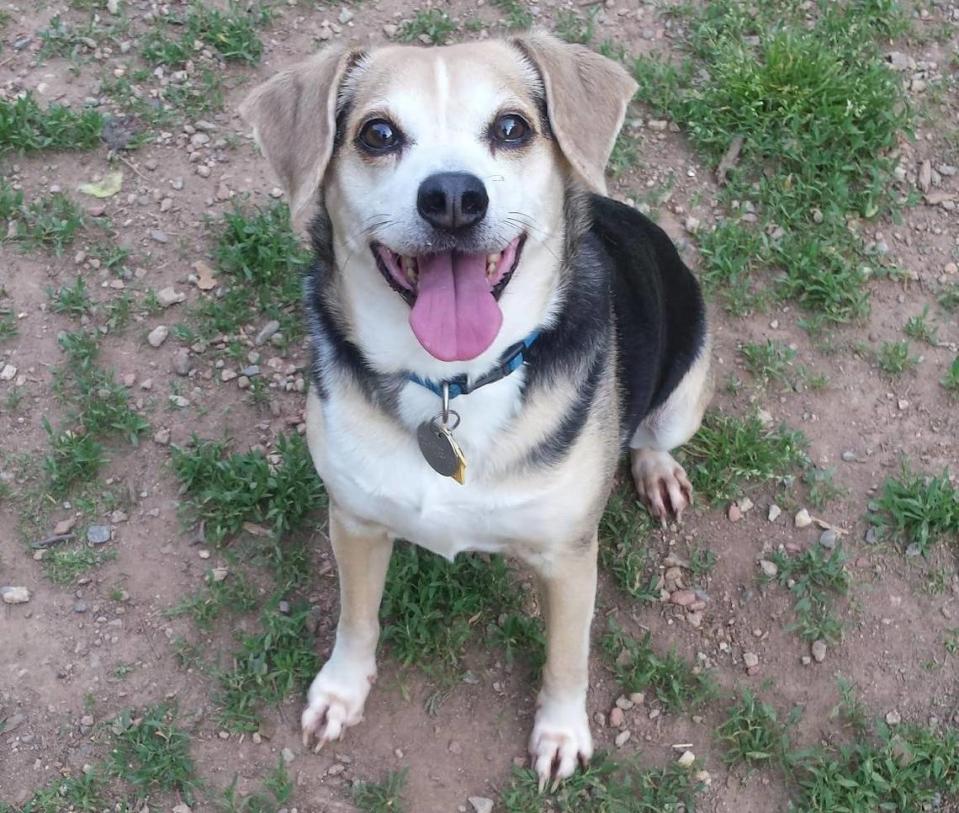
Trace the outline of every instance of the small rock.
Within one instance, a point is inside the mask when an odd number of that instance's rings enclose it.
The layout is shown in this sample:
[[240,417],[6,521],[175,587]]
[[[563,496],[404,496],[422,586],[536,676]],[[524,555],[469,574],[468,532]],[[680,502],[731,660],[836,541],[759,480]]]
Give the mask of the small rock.
[[274,319],[265,324],[257,334],[254,340],[254,344],[257,346],[261,346],[271,339],[274,334],[276,334],[280,327],[280,323]]
[[743,652],[743,661],[744,665],[748,668],[753,668],[759,665],[759,659],[758,655],[752,652]]
[[163,288],[157,292],[157,299],[162,308],[167,308],[175,304],[182,303],[185,299],[185,294],[176,290],[173,286]]
[[398,26],[394,24],[385,24],[382,29],[385,36],[391,39],[396,35],[398,30]]
[[686,750],[682,754],[677,761],[677,763],[680,767],[687,768],[693,765],[696,759],[695,755],[692,751]]
[[164,244],[169,241],[169,237],[164,231],[160,230],[150,230],[149,235],[152,240],[159,243]]
[[737,502],[738,507],[743,514],[747,513],[754,507],[754,503],[748,497],[744,497]]
[[30,600],[30,592],[28,588],[24,586],[5,586],[0,588],[0,598],[2,598],[3,603],[12,605],[26,603]]
[[181,803],[174,806],[171,813],[192,813],[191,809],[186,803]]
[[628,698],[624,694],[616,699],[615,703],[616,707],[626,711],[633,708],[633,702]]
[[776,521],[782,512],[781,508],[776,504],[774,503],[769,506],[767,518],[768,518],[768,521],[772,522]]
[[739,522],[742,518],[742,511],[736,503],[733,503],[729,505],[727,512],[727,517],[730,522]]
[[835,550],[838,538],[837,532],[832,529],[826,529],[821,535],[819,539],[819,544],[828,550]]
[[690,590],[678,590],[670,595],[670,602],[677,605],[685,607],[696,601],[696,596],[694,591]]
[[856,453],[850,450],[842,451],[841,458],[844,462],[854,462],[858,459]]
[[222,382],[228,382],[236,379],[238,374],[235,371],[228,368],[224,368],[221,372],[220,377]]
[[93,726],[95,721],[93,715],[83,715],[80,720],[80,725],[88,728]]
[[694,234],[698,231],[701,225],[701,221],[697,218],[691,215],[686,218],[686,219],[684,224],[685,228],[689,233]]
[[211,578],[214,583],[223,582],[227,577],[230,571],[225,567],[216,567],[211,570]]
[[150,345],[155,348],[159,348],[166,340],[169,334],[169,328],[164,325],[159,325],[150,332],[147,337],[147,340]]
[[73,611],[78,614],[85,614],[88,610],[88,605],[83,601],[78,600],[74,604]]
[[475,813],[492,813],[494,805],[493,800],[485,797],[468,797],[468,801],[473,808]]
[[71,517],[57,523],[54,528],[53,534],[57,536],[68,534],[72,530],[75,525],[77,520],[76,517]]
[[630,730],[626,729],[617,734],[614,740],[615,745],[619,748],[623,746],[628,742],[631,737],[631,733]]
[[608,721],[609,726],[615,728],[621,728],[625,722],[625,715],[622,709],[618,707],[614,707],[609,714]]
[[794,524],[796,528],[805,528],[812,524],[812,520],[808,511],[809,510],[803,508],[796,513],[794,519]]
[[284,747],[281,752],[282,758],[285,764],[289,765],[294,761],[295,755],[292,750],[287,747]]
[[174,354],[172,362],[172,368],[177,375],[184,376],[188,376],[191,371],[193,366],[189,350],[186,348],[180,348]]
[[892,710],[885,715],[885,720],[887,724],[891,726],[895,726],[900,724],[902,720],[900,713],[896,710]]
[[917,543],[912,543],[908,545],[905,551],[905,555],[908,557],[919,557],[922,553],[922,547]]
[[104,525],[92,525],[87,528],[86,538],[89,544],[96,545],[102,545],[108,543],[111,538],[111,530],[110,526]]
[[159,445],[164,446],[169,445],[171,438],[171,431],[165,427],[156,431],[153,437],[154,442]]
[[643,705],[645,700],[645,694],[641,692],[634,692],[629,695],[630,701],[635,705],[633,706]]
[[326,772],[328,776],[336,776],[342,773],[346,770],[346,765],[342,763],[335,763],[329,767]]
[[879,539],[879,533],[878,528],[874,526],[870,526],[866,531],[864,535],[864,541],[868,544],[873,545],[878,543]]
[[16,366],[9,364],[5,364],[0,371],[0,381],[11,381],[16,377],[18,370]]
[[354,14],[349,8],[343,7],[338,15],[338,19],[341,24],[347,24],[354,18]]
[[774,562],[764,559],[759,562],[762,571],[765,576],[769,578],[775,578],[778,573],[778,567]]
[[827,649],[825,641],[820,639],[813,642],[811,646],[811,653],[813,658],[818,664],[825,660]]

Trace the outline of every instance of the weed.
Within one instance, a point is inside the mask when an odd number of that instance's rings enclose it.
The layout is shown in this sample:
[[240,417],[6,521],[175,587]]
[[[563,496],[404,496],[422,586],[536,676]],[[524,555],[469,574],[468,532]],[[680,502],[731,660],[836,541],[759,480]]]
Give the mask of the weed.
[[227,444],[193,438],[191,447],[173,449],[173,468],[190,498],[185,507],[188,514],[203,525],[206,538],[216,544],[239,532],[245,522],[268,523],[277,537],[287,534],[301,524],[308,514],[322,505],[323,489],[314,469],[304,440],[296,434],[278,436],[276,448],[279,461],[274,464],[260,452],[225,454]]
[[779,720],[776,710],[770,705],[762,702],[747,689],[743,689],[739,701],[730,709],[728,717],[717,730],[717,736],[723,745],[725,761],[731,765],[746,764],[751,765],[784,764],[790,745],[787,729]]
[[689,562],[690,570],[697,578],[701,578],[711,572],[715,566],[718,560],[717,554],[708,548],[697,548],[692,551]]
[[937,477],[927,477],[913,472],[904,464],[898,477],[887,478],[883,486],[881,496],[875,505],[876,513],[869,515],[873,524],[892,533],[895,539],[920,555],[926,555],[934,544],[942,539],[949,539],[956,543],[959,532],[959,490],[951,484],[948,469]]
[[99,241],[89,246],[87,250],[88,257],[99,262],[101,267],[109,270],[119,276],[124,270],[131,255],[131,250],[112,241]]
[[741,352],[744,358],[747,370],[756,378],[764,382],[774,381],[784,384],[788,384],[790,379],[790,373],[797,354],[795,350],[780,342],[768,340],[764,343],[745,343],[741,348]]
[[911,338],[933,346],[937,345],[938,341],[938,327],[928,322],[929,306],[925,305],[921,314],[909,318],[904,327],[905,334]]
[[668,711],[676,711],[700,707],[715,696],[716,690],[710,677],[685,661],[673,651],[664,657],[655,654],[650,643],[651,633],[647,630],[639,641],[629,636],[610,618],[609,629],[602,641],[603,650],[623,691],[629,693],[652,689],[658,699]]
[[92,305],[84,279],[78,275],[73,286],[61,286],[58,290],[48,289],[48,295],[52,303],[52,310],[56,313],[65,314],[78,318],[90,312]]
[[108,301],[104,308],[104,313],[106,324],[110,332],[120,331],[128,325],[132,317],[133,303],[133,299],[129,293],[125,291],[122,294]]
[[712,412],[707,415],[700,429],[684,448],[683,455],[690,478],[696,491],[712,502],[728,501],[737,497],[750,485],[783,480],[791,475],[794,469],[808,465],[807,440],[802,433],[786,428],[768,429],[755,414],[744,418]]
[[847,495],[849,491],[845,487],[836,483],[834,479],[835,475],[835,469],[824,469],[813,467],[808,470],[804,476],[804,480],[809,488],[808,497],[809,504],[820,510],[830,503]]
[[142,52],[143,58],[155,65],[179,66],[191,59],[194,53],[194,42],[200,42],[216,50],[223,60],[244,62],[248,64],[258,63],[263,50],[256,28],[269,22],[271,15],[267,5],[255,4],[250,11],[245,11],[237,5],[230,3],[225,11],[196,1],[188,10],[182,21],[183,34],[178,41],[168,36],[168,32],[155,29],[148,34],[143,43]]
[[629,130],[625,129],[619,133],[609,158],[606,169],[612,178],[617,178],[634,167],[639,162],[638,140]]
[[204,67],[198,70],[195,77],[190,83],[180,84],[170,84],[163,89],[163,96],[166,101],[188,118],[194,118],[223,109],[225,97],[224,84],[221,73],[216,70]]
[[55,104],[43,109],[30,94],[11,100],[0,100],[0,154],[11,150],[25,153],[47,150],[81,150],[92,149],[98,145],[103,121],[101,114],[93,110],[77,112],[66,106]]
[[561,783],[558,788],[544,795],[539,789],[536,773],[529,769],[514,768],[511,782],[501,793],[500,801],[506,813],[540,813],[545,810],[567,813],[673,813],[677,811],[696,812],[696,796],[704,786],[687,771],[674,766],[642,772],[634,761],[619,765],[605,752],[595,754],[589,764]]
[[529,29],[532,25],[533,19],[532,15],[525,5],[524,0],[493,0],[493,4],[505,14],[505,20],[507,28],[512,29]]
[[271,609],[262,615],[263,633],[243,635],[239,641],[240,647],[233,657],[233,668],[219,673],[220,692],[218,701],[221,706],[221,719],[226,726],[236,731],[256,731],[258,726],[257,707],[262,703],[278,703],[291,692],[301,690],[317,671],[320,664],[311,635],[307,632],[308,609],[300,609],[285,615]]
[[271,773],[263,783],[270,796],[263,793],[256,793],[243,797],[238,797],[236,788],[237,782],[237,776],[233,781],[223,792],[223,799],[215,805],[224,813],[270,813],[283,808],[292,791],[292,783],[286,770],[285,764],[281,757]]
[[[99,813],[103,808],[103,779],[92,770],[75,777],[58,778],[37,792],[19,808],[18,813],[60,813],[67,810],[79,813]],[[4,810],[3,802],[0,802],[0,811]]]
[[891,376],[898,376],[907,370],[915,367],[918,363],[918,358],[910,355],[909,343],[904,340],[895,342],[887,341],[882,343],[876,355],[876,360],[880,370]]
[[103,564],[116,558],[116,551],[112,549],[96,549],[84,546],[69,548],[57,548],[47,552],[42,561],[44,572],[48,579],[57,584],[69,584],[75,581],[77,577]]
[[14,338],[18,333],[18,327],[16,317],[11,313],[0,314],[0,343]]
[[432,9],[417,11],[413,18],[403,23],[398,32],[398,38],[404,42],[422,41],[435,45],[444,45],[456,28],[456,24],[444,10],[430,8]]
[[190,734],[176,726],[177,711],[175,706],[162,703],[145,709],[141,715],[134,717],[133,712],[128,710],[118,715],[110,726],[113,734],[109,759],[111,773],[133,786],[144,796],[154,790],[181,793],[188,802],[192,802],[197,783],[193,762],[189,752]]
[[645,539],[653,533],[653,521],[636,496],[631,479],[623,478],[610,496],[599,526],[599,563],[612,575],[619,587],[635,599],[643,601],[657,601],[660,593],[656,588],[657,575],[650,566]]
[[407,779],[408,769],[389,772],[381,783],[364,781],[356,782],[352,790],[353,801],[363,813],[405,813],[407,808],[401,798]]
[[557,36],[567,42],[585,45],[589,45],[593,40],[595,33],[596,18],[599,11],[599,5],[590,8],[584,18],[575,12],[564,10],[557,12],[554,31]]
[[940,385],[948,391],[955,397],[959,397],[959,354],[951,364],[947,372],[940,381]]
[[955,655],[959,654],[959,627],[958,627],[947,630],[943,643],[946,650],[949,655]]
[[30,248],[41,248],[51,250],[58,256],[71,244],[84,224],[84,217],[81,209],[68,197],[60,192],[37,199],[22,207],[14,238]]
[[89,433],[65,430],[55,433],[45,418],[43,424],[50,440],[51,450],[43,459],[43,468],[46,474],[51,492],[56,496],[63,496],[75,482],[93,480],[105,460],[102,447]]
[[951,313],[959,309],[959,283],[955,282],[946,285],[937,300],[943,309]]
[[807,640],[837,641],[841,638],[842,625],[831,609],[833,600],[837,595],[846,595],[849,585],[849,576],[845,567],[845,556],[841,545],[830,552],[824,547],[817,545],[792,558],[778,550],[767,557],[777,566],[777,575],[773,577],[782,585],[788,588],[795,598],[794,610],[797,616],[797,622],[792,628]]
[[831,717],[839,717],[858,734],[864,734],[868,728],[868,714],[865,706],[856,693],[856,686],[840,674],[837,678],[837,686],[840,696],[840,701],[830,714]]
[[224,578],[219,578],[217,574],[210,570],[205,577],[205,589],[184,599],[166,613],[171,617],[189,615],[200,629],[209,629],[217,618],[225,611],[244,613],[252,611],[257,605],[256,591],[241,573],[231,573]]

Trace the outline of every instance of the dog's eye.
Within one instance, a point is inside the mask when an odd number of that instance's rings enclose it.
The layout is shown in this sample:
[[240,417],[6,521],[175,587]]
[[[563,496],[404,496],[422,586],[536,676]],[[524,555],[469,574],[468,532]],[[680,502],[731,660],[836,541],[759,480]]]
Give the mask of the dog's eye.
[[531,127],[522,117],[516,114],[504,114],[497,118],[492,127],[492,136],[497,141],[508,144],[516,144],[526,140],[531,133]]
[[370,151],[376,153],[388,151],[398,146],[401,141],[401,136],[397,128],[388,121],[381,119],[375,119],[366,123],[362,128],[358,137],[361,144]]

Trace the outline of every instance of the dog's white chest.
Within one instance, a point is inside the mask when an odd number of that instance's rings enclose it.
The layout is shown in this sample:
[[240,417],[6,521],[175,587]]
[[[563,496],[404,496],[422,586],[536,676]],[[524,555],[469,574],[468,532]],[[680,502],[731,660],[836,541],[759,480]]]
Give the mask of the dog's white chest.
[[[578,500],[569,500],[570,517],[563,517],[562,491],[576,489],[572,481],[567,485],[552,478],[527,478],[500,483],[489,477],[480,478],[478,470],[469,466],[469,452],[482,447],[471,441],[468,427],[472,427],[478,438],[509,413],[505,404],[486,403],[481,427],[479,415],[464,415],[460,430],[467,453],[466,485],[437,474],[424,460],[412,433],[403,433],[381,418],[364,422],[356,410],[356,399],[322,402],[311,393],[307,411],[308,436],[315,465],[333,499],[355,517],[384,526],[394,536],[408,540],[450,559],[466,549],[500,553],[521,540],[547,541],[575,523]],[[426,400],[427,409],[432,409],[432,401]]]

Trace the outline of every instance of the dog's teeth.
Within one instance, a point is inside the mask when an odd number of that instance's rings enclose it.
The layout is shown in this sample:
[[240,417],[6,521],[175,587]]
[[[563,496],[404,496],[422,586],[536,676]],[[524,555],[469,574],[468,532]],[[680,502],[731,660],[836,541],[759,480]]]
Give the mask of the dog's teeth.
[[406,256],[401,256],[402,268],[406,277],[411,283],[415,284],[418,278],[418,271],[416,262],[412,257]]
[[501,251],[494,254],[488,255],[488,264],[491,263],[495,266],[500,260],[502,255]]

